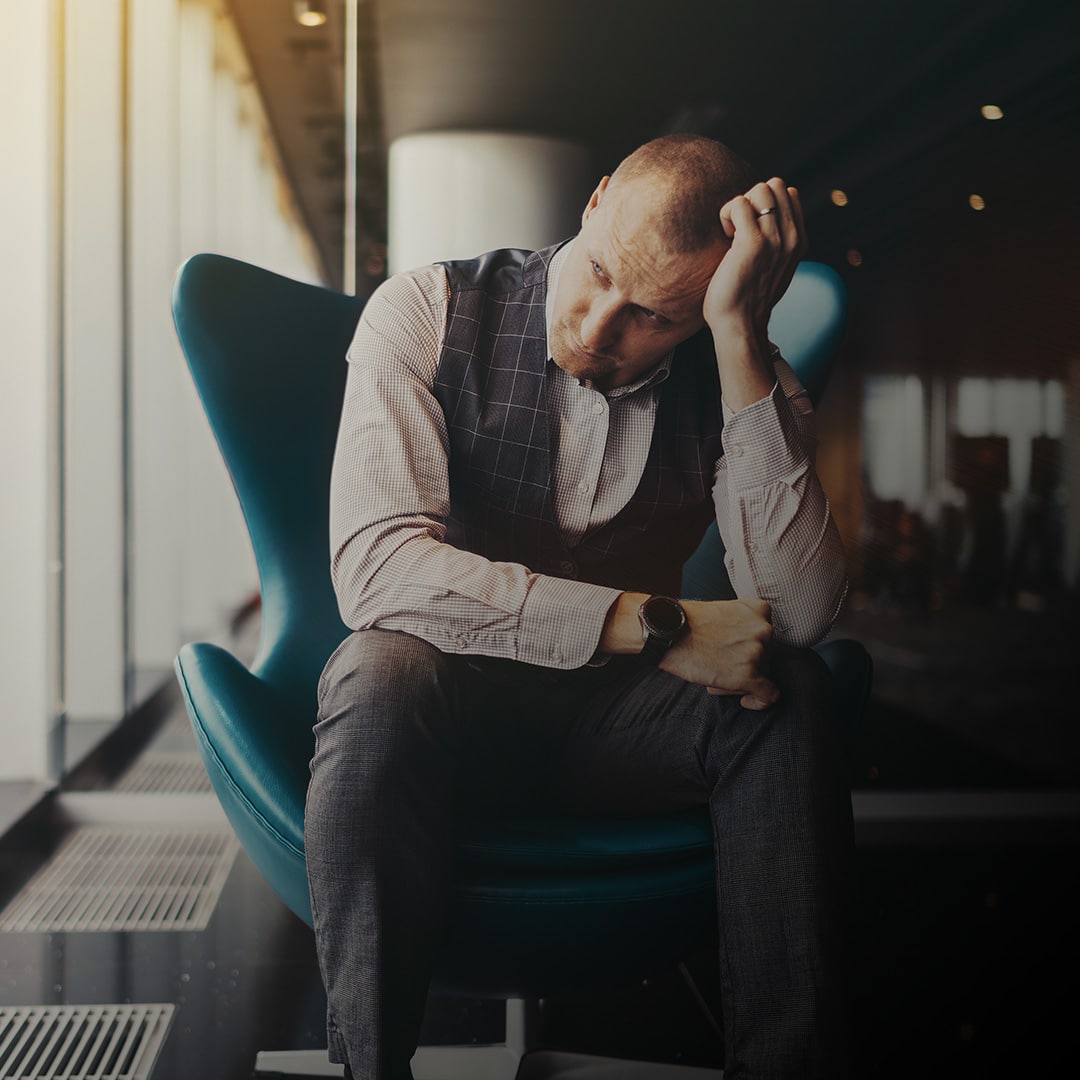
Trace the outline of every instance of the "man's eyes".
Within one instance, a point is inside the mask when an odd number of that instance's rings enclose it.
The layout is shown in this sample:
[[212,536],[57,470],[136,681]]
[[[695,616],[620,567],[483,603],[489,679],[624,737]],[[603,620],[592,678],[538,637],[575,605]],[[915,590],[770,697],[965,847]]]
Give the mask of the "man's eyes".
[[[633,305],[636,312],[649,321],[665,324],[669,321],[662,315],[652,310],[639,305]],[[590,259],[591,270],[595,276],[605,282],[608,280],[607,276],[601,265],[594,259]]]

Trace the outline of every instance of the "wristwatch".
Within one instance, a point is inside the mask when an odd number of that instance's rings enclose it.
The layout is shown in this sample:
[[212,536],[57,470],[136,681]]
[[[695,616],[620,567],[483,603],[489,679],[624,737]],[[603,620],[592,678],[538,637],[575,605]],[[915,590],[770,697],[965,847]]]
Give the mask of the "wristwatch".
[[642,628],[644,644],[640,654],[649,663],[658,663],[668,649],[684,635],[688,628],[686,611],[678,600],[664,596],[655,595],[650,597],[639,606],[638,615]]

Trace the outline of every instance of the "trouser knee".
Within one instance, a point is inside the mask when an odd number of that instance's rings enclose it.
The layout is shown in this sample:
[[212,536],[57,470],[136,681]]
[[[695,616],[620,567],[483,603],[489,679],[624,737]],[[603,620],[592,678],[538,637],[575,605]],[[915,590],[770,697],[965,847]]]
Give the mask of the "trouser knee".
[[713,714],[703,728],[708,742],[698,751],[704,755],[711,784],[731,781],[735,774],[756,773],[761,769],[785,771],[792,767],[815,769],[820,764],[832,771],[844,753],[833,706],[832,677],[826,664],[814,650],[777,646],[772,653],[767,673],[780,691],[779,701],[765,710],[754,711],[741,708],[735,696],[715,696],[706,700]]
[[434,718],[448,712],[454,695],[454,678],[449,658],[427,642],[403,633],[373,629],[354,632],[345,639],[329,660],[319,681],[317,736],[320,742],[344,726],[347,739],[374,743],[372,750],[392,748],[395,738],[405,736],[410,726],[419,722],[431,724]]
[[420,639],[395,632],[370,630],[353,632],[332,655],[319,682],[319,708],[307,808],[307,835],[314,854],[327,861],[345,860],[364,841],[360,840],[381,820],[399,814],[401,805],[435,799],[452,774],[457,750],[455,683],[452,665],[444,654]]

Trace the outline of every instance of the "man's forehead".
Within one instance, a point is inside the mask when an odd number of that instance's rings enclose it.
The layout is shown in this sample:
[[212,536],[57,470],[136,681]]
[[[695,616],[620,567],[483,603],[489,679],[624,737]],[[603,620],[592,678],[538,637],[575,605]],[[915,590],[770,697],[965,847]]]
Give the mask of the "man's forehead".
[[658,216],[612,207],[613,213],[604,214],[587,238],[591,248],[590,257],[598,259],[607,274],[619,278],[614,284],[634,292],[634,302],[660,310],[671,319],[698,315],[703,296],[722,253],[720,249],[714,252],[681,253],[673,250],[662,234]]

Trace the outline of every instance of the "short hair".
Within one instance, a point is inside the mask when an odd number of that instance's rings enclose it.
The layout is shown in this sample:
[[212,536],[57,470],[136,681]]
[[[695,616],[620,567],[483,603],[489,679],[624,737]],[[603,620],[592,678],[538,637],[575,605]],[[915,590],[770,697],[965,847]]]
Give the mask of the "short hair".
[[712,245],[724,235],[719,219],[719,210],[729,200],[749,190],[758,178],[749,164],[723,143],[697,134],[681,133],[663,136],[645,143],[623,160],[612,174],[611,186],[616,188],[625,182],[644,179],[656,181],[656,193],[659,197],[659,231],[676,252],[694,253]]

